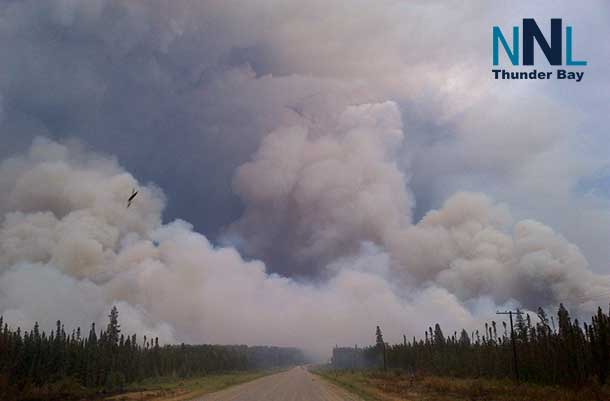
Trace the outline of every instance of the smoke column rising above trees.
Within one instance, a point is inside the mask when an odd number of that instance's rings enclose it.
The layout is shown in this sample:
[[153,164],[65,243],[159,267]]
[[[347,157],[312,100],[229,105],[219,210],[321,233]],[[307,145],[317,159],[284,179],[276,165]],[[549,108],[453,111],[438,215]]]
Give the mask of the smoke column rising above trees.
[[[0,311],[10,323],[30,328],[37,319],[45,329],[60,318],[69,327],[103,321],[110,305],[118,303],[125,330],[157,336],[163,341],[301,345],[322,357],[336,342],[369,343],[373,326],[381,325],[388,341],[398,341],[403,333],[419,335],[435,320],[445,327],[475,327],[505,303],[532,309],[562,302],[589,313],[610,287],[610,279],[603,267],[608,255],[608,200],[594,192],[583,197],[572,190],[582,178],[597,174],[606,162],[578,147],[579,118],[595,120],[549,92],[516,88],[514,97],[478,78],[487,64],[487,38],[471,32],[486,32],[497,14],[483,2],[468,10],[454,4],[423,2],[407,9],[396,2],[310,2],[305,10],[301,3],[244,2],[240,7],[223,2],[179,2],[53,1],[43,5],[28,1],[2,4],[0,40],[11,55],[0,69],[2,161],[0,169]],[[141,188],[135,203],[127,210],[124,201],[134,187]],[[561,8],[578,22],[581,15],[565,3]],[[544,223],[520,218],[540,215]]]
[[[389,228],[390,233],[399,232],[403,245],[397,256],[383,249],[385,232],[376,237],[358,237],[358,225],[352,234],[361,245],[355,250],[346,249],[327,265],[329,279],[320,283],[306,283],[266,272],[264,262],[244,260],[233,247],[216,247],[184,221],[161,224],[161,212],[165,201],[161,190],[150,185],[141,187],[139,201],[126,210],[123,195],[138,183],[113,160],[39,138],[27,154],[5,160],[0,169],[3,196],[1,207],[7,211],[0,233],[3,271],[0,275],[0,301],[6,321],[26,326],[36,320],[48,326],[58,314],[68,315],[66,324],[85,326],[89,320],[101,320],[109,305],[118,303],[124,315],[124,329],[158,336],[164,341],[243,343],[301,344],[320,356],[337,338],[367,343],[371,321],[377,321],[396,336],[407,328],[423,330],[430,316],[446,324],[471,326],[479,318],[459,302],[484,297],[501,302],[516,301],[554,303],[557,297],[608,288],[604,278],[590,273],[577,249],[537,222],[521,222],[515,226],[515,240],[495,227],[507,214],[482,195],[459,193],[440,210],[432,212],[418,224]],[[506,283],[525,279],[529,285],[518,284],[522,293],[514,292]],[[490,314],[493,302],[483,303],[482,308]],[[404,266],[400,260],[415,257],[419,258]],[[434,275],[432,268],[449,265]]]

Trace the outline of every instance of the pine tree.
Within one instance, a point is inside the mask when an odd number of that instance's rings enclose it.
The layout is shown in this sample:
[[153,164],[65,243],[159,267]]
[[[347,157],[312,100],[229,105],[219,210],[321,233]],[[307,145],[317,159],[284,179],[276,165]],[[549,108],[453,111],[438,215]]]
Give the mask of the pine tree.
[[597,315],[593,318],[592,327],[593,336],[592,347],[593,357],[597,366],[597,374],[599,382],[603,384],[606,382],[610,368],[610,334],[610,324],[609,317],[603,314],[601,307],[597,310]]
[[119,340],[120,336],[120,326],[118,322],[118,310],[116,306],[113,306],[110,312],[109,318],[109,322],[106,330],[107,340],[109,344],[114,346],[118,345]]
[[524,314],[517,307],[516,314],[516,321],[515,325],[516,337],[524,342],[527,341],[527,327],[526,322],[523,316]]
[[460,336],[459,343],[460,345],[465,346],[470,346],[471,344],[470,338],[466,330],[464,329],[462,329]]
[[379,326],[377,326],[376,329],[376,346],[378,351],[381,355],[381,357],[383,365],[382,364],[384,371],[387,367],[387,365],[385,344],[381,330]]
[[376,329],[376,346],[378,347],[383,346],[384,342],[383,336],[381,330],[379,326],[377,326]]
[[435,325],[434,334],[434,344],[437,345],[444,345],[445,343],[445,338],[439,324],[438,323]]
[[540,321],[538,324],[539,326],[539,332],[540,332],[544,335],[550,335],[551,331],[549,320],[547,315],[545,311],[540,306],[537,311],[537,315]]
[[562,337],[566,338],[569,334],[571,330],[571,319],[568,312],[562,303],[560,303],[559,308],[557,315],[558,315],[559,335]]

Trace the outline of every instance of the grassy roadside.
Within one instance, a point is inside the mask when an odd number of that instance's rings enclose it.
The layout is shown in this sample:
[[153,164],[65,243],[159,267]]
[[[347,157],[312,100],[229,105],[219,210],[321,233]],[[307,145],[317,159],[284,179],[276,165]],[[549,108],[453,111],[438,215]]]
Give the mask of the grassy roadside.
[[340,371],[324,369],[314,369],[312,371],[327,380],[359,396],[366,401],[394,401],[398,400],[417,401],[569,401],[603,401],[610,400],[610,390],[608,386],[603,387],[593,384],[577,389],[529,384],[517,385],[509,380],[463,379],[428,376],[412,376],[400,371],[391,371],[386,373],[378,371]]
[[254,380],[261,377],[278,372],[276,371],[258,371],[254,372],[237,372],[182,379],[171,377],[163,377],[152,379],[147,379],[143,381],[129,385],[124,393],[104,399],[110,401],[182,401],[190,400],[196,397],[221,390],[232,386]]
[[357,395],[365,401],[383,401],[386,399],[381,397],[378,391],[367,382],[365,372],[345,371],[332,370],[323,368],[310,369],[311,372],[336,385],[345,389],[352,393]]

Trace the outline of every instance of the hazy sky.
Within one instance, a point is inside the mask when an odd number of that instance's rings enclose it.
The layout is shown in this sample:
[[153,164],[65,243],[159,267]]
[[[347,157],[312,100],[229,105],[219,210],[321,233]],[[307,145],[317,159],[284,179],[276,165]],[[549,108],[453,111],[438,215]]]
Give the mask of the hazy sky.
[[[610,142],[607,131],[609,115],[610,5],[603,1],[580,5],[573,2],[498,2],[354,0],[346,1],[130,1],[67,0],[43,1],[5,1],[0,4],[0,164],[0,211],[4,217],[0,240],[0,311],[25,324],[40,318],[9,285],[30,286],[33,295],[39,283],[58,282],[55,290],[69,288],[77,294],[95,293],[75,315],[74,325],[101,318],[107,305],[123,301],[126,315],[169,340],[298,343],[312,333],[292,334],[304,314],[328,326],[327,335],[366,342],[371,319],[356,317],[362,294],[375,294],[368,305],[373,316],[424,316],[423,311],[460,310],[437,318],[449,325],[475,324],[497,305],[547,306],[562,301],[608,303],[610,246]],[[574,57],[588,60],[583,81],[495,81],[491,72],[491,28],[497,24],[507,33],[525,17],[535,17],[544,30],[552,17],[574,27]],[[235,305],[252,308],[253,313],[238,312],[227,322],[211,288],[234,288]],[[143,195],[129,222],[124,210],[113,212],[134,185],[142,185]],[[124,260],[131,257],[152,269],[166,269],[165,288]],[[277,309],[301,317],[274,331],[275,336],[258,326],[273,323]],[[200,274],[197,265],[208,273],[206,284],[192,284],[191,300],[178,289]],[[65,234],[72,229],[92,241],[70,251]],[[157,304],[149,288],[155,288],[186,316],[175,316],[172,307]],[[173,259],[176,249],[188,249],[194,259],[181,265]],[[215,325],[191,323],[196,310],[203,310]],[[210,271],[204,261],[226,265],[234,274]],[[341,328],[362,329],[362,335],[347,336]],[[397,322],[389,331],[397,337],[405,324]],[[170,269],[190,264],[183,277]],[[307,345],[318,352],[328,345],[313,342]],[[555,70],[544,61],[536,69]],[[167,249],[154,249],[165,240]],[[315,315],[323,308],[329,316]]]

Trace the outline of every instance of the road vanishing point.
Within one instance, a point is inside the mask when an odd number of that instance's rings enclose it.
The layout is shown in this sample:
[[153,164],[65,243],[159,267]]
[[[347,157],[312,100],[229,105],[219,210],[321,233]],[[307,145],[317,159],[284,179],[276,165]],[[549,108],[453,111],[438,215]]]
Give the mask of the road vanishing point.
[[194,401],[362,401],[362,399],[351,393],[312,374],[302,365],[289,370],[263,377],[262,378],[194,399]]

